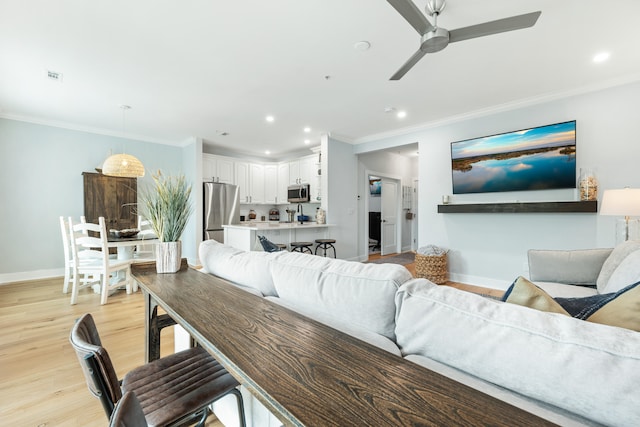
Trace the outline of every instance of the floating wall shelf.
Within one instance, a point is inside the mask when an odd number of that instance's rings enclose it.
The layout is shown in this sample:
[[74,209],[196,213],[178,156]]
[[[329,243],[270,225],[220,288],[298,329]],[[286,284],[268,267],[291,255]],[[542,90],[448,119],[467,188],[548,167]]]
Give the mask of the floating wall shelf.
[[561,201],[559,202],[525,202],[503,203],[458,204],[454,204],[438,205],[438,213],[597,213],[597,201]]

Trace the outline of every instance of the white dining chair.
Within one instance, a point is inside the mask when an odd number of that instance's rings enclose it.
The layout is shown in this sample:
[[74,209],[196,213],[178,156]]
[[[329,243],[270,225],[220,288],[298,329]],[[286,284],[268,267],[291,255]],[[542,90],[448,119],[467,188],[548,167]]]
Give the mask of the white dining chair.
[[150,221],[146,220],[140,215],[138,215],[138,229],[139,231],[138,236],[143,239],[141,243],[136,246],[134,254],[134,262],[155,261],[154,244],[143,243],[145,239],[157,239],[157,237],[151,226]]
[[[59,217],[64,252],[65,268],[64,272],[63,293],[66,294],[69,292],[69,284],[72,284],[74,271],[73,268],[73,259],[70,241],[70,231],[68,221],[62,216]],[[83,284],[88,284],[88,282],[95,282],[100,280],[94,280],[91,276],[83,274],[81,279],[82,279]],[[85,222],[85,217],[81,215],[80,222]]]
[[[108,237],[104,217],[99,217],[99,224],[83,222],[75,224],[70,216],[68,222],[70,233],[70,243],[73,262],[72,266],[73,272],[71,304],[76,304],[79,288],[85,286],[79,283],[79,274],[86,274],[101,278],[101,304],[106,304],[110,291],[125,285],[127,293],[131,293],[132,287],[132,282],[130,265],[132,261],[109,258]],[[117,272],[124,272],[124,278],[119,276]]]

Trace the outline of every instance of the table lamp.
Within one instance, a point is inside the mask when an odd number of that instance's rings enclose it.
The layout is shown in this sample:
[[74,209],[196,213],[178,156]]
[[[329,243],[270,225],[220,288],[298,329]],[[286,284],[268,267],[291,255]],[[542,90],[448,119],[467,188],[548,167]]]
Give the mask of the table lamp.
[[624,220],[618,220],[616,223],[616,243],[620,243],[627,240],[639,240],[638,232],[640,228],[638,219],[629,219],[633,216],[640,216],[640,189],[628,188],[622,189],[605,190],[603,197],[600,214],[614,216],[624,216]]

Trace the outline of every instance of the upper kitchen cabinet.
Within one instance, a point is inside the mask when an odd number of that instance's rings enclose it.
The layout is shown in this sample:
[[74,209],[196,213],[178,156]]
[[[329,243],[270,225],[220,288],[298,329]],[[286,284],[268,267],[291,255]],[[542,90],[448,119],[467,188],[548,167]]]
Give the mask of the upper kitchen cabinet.
[[238,186],[241,204],[256,204],[265,203],[264,167],[262,164],[235,161],[235,184]]
[[265,203],[271,204],[275,204],[282,200],[278,198],[279,189],[278,184],[278,164],[264,164],[264,199]]
[[276,202],[282,204],[288,203],[288,188],[290,176],[290,167],[289,162],[283,162],[277,164],[277,198]]
[[291,185],[312,183],[317,173],[317,155],[312,155],[310,156],[306,156],[296,160],[289,162],[289,167],[290,169],[289,174],[290,178],[289,182]]
[[119,230],[131,228],[137,228],[137,178],[114,177],[96,173],[83,172],[84,188],[84,215],[87,222],[97,223],[100,216],[104,217],[108,229],[115,229]]
[[207,182],[217,182],[221,183],[232,184],[235,182],[234,171],[234,159],[226,157],[203,153],[203,180]]

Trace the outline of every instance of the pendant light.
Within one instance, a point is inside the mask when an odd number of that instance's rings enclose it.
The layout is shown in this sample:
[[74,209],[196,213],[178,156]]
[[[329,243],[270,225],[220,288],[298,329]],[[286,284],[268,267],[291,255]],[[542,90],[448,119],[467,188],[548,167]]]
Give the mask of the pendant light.
[[[143,177],[145,174],[145,170],[143,165],[139,159],[132,155],[123,153],[109,156],[102,165],[102,174],[110,176],[134,178]],[[121,105],[122,113],[122,120],[123,134],[124,130],[125,112],[131,108],[129,105]]]

